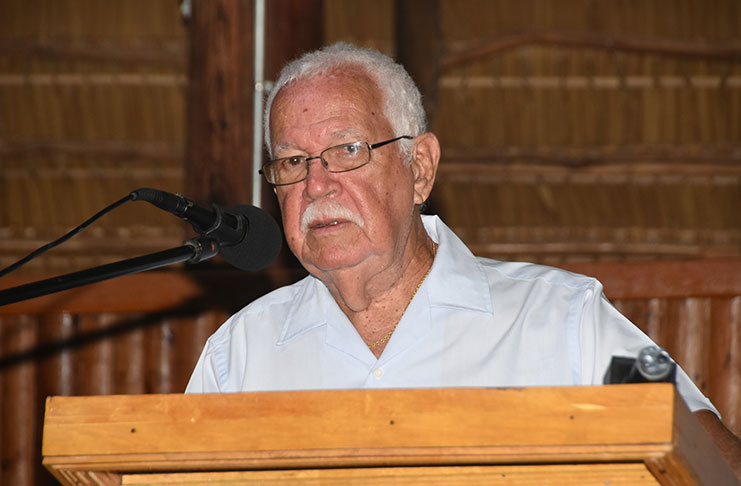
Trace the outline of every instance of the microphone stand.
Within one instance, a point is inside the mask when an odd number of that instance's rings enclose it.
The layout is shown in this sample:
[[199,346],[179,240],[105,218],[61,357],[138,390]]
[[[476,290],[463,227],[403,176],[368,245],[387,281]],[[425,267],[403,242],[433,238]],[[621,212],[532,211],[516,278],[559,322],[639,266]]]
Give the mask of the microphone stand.
[[190,263],[198,263],[219,254],[220,246],[216,239],[206,236],[197,238],[186,240],[182,246],[154,253],[59,276],[3,290],[0,290],[0,306],[17,302],[65,290],[152,269],[186,261]]

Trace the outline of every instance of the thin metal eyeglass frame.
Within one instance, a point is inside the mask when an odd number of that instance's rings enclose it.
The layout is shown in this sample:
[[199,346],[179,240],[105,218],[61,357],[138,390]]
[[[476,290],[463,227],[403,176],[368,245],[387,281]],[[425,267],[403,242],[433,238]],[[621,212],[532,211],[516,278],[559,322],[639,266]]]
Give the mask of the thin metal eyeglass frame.
[[[331,173],[342,173],[352,171],[364,166],[370,162],[370,152],[367,162],[350,169],[336,171],[328,169],[328,162],[323,158],[323,154],[329,150],[347,145],[352,145],[358,141],[336,145],[322,150],[319,155],[310,157],[296,156],[302,158],[306,164],[306,175],[302,178],[296,181],[285,183],[276,183],[268,180],[264,169],[274,163],[285,159],[294,157],[289,157],[274,159],[266,163],[257,173],[263,175],[266,181],[273,186],[282,186],[295,184],[303,181],[308,177],[309,169],[309,163],[311,160],[320,159],[325,170]],[[371,151],[372,150],[403,139],[411,140],[415,137],[405,135],[372,144],[365,143]]]

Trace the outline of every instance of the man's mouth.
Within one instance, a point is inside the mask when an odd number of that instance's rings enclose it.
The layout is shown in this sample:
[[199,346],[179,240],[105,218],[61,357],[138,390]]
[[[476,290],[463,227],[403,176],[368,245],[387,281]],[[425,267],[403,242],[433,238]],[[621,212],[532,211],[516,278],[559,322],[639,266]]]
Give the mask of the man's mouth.
[[335,201],[322,201],[310,204],[305,210],[301,217],[300,224],[300,230],[304,233],[311,230],[330,229],[333,227],[341,227],[348,223],[352,223],[359,227],[363,227],[363,220],[358,214]]
[[310,226],[311,229],[319,229],[327,227],[335,226],[341,223],[343,221],[334,220],[333,221],[325,222],[320,222],[312,223]]

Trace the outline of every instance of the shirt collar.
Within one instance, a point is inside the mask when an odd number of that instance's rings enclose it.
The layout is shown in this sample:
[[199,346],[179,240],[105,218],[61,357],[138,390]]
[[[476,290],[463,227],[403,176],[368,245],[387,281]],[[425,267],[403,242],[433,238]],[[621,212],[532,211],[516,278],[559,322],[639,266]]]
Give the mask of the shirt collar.
[[462,241],[442,221],[438,216],[427,216],[422,216],[425,228],[430,237],[438,244],[437,254],[426,283],[431,306],[449,307],[480,312],[493,313],[493,307],[487,278],[481,264]]
[[310,275],[292,286],[297,290],[293,296],[293,302],[288,313],[280,336],[277,344],[281,345],[315,328],[325,325],[327,321],[327,305],[334,302],[329,291],[320,280]]
[[[466,246],[442,221],[438,216],[423,215],[422,219],[427,233],[438,245],[436,256],[430,272],[424,283],[430,307],[448,307],[492,314],[492,303],[487,280],[482,266]],[[299,336],[316,328],[327,324],[329,320],[335,321],[341,318],[349,322],[337,305],[326,286],[317,278],[310,275],[293,285],[296,289],[293,301],[277,344],[281,345]],[[411,306],[407,311],[416,311]]]

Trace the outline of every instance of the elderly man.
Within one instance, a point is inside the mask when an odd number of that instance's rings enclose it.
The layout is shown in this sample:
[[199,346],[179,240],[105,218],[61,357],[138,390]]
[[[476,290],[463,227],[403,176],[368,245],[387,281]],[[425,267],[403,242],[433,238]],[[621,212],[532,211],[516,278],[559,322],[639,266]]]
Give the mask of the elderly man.
[[[421,216],[419,208],[431,192],[440,155],[438,139],[427,131],[419,91],[403,68],[379,52],[338,44],[306,55],[284,68],[265,107],[266,142],[272,158],[261,170],[279,200],[287,244],[311,276],[256,300],[226,322],[208,341],[186,391],[191,392],[403,387],[489,386],[530,386],[600,384],[612,355],[631,356],[653,342],[605,301],[599,281],[540,265],[501,262],[475,257],[438,217]],[[714,408],[682,370],[678,370],[677,387],[685,400],[717,436],[725,437],[731,447],[738,446],[713,414]]]

